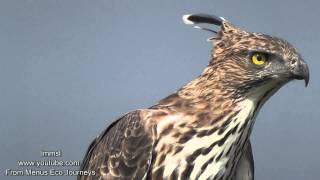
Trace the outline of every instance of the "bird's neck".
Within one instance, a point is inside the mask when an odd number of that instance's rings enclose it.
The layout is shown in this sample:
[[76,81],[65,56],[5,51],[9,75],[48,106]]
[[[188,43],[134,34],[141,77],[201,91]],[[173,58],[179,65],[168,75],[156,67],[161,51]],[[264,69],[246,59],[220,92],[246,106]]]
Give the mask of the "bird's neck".
[[[249,111],[254,113],[255,117],[256,116],[260,108],[269,97],[281,87],[273,84],[267,84],[252,90],[246,94],[241,94],[237,89],[233,89],[224,85],[223,81],[219,78],[224,77],[220,74],[214,74],[219,71],[208,66],[200,76],[187,84],[175,93],[160,101],[154,108],[161,108],[169,113],[163,113],[166,114],[176,114],[185,116],[186,114],[193,118],[182,118],[180,117],[179,123],[186,124],[191,127],[208,127],[213,128],[218,127],[227,120],[237,115],[243,116],[245,115],[249,116]],[[175,119],[175,117],[171,117],[168,119]],[[245,121],[245,118],[239,118]],[[185,122],[182,120],[185,119]]]
[[238,89],[230,86],[226,80],[227,78],[225,73],[220,69],[213,66],[209,66],[204,69],[201,75],[187,84],[177,91],[177,94],[182,98],[187,99],[191,101],[205,101],[210,104],[214,106],[220,99],[224,99],[224,101],[239,101],[244,100],[245,97],[238,93]]

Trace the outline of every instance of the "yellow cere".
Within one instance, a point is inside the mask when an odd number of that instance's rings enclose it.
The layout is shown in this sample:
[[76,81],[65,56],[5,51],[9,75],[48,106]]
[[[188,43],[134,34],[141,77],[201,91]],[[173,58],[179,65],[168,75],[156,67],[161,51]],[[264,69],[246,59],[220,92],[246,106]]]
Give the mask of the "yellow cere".
[[256,65],[262,65],[266,63],[267,62],[267,58],[266,55],[259,53],[255,53],[257,54],[253,54],[252,57],[252,63]]

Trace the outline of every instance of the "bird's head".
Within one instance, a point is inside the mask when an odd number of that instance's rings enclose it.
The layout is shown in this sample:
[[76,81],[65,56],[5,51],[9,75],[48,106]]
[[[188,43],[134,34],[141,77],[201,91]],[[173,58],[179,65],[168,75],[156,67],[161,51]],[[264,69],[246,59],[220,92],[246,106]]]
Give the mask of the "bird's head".
[[224,18],[209,15],[199,14],[194,14],[192,15],[186,15],[182,18],[186,24],[199,24],[204,23],[218,25],[221,29],[217,32],[207,28],[202,28],[197,25],[195,27],[211,31],[216,33],[215,37],[208,39],[214,43],[214,49],[212,53],[212,58],[208,66],[210,70],[207,69],[204,73],[210,78],[218,79],[224,88],[237,91],[237,94],[244,94],[248,95],[257,93],[254,92],[262,92],[261,95],[268,91],[276,90],[291,80],[296,79],[300,80],[304,79],[306,85],[308,84],[309,78],[309,71],[307,65],[294,47],[285,40],[275,37],[259,33],[253,33],[242,30],[224,19]]

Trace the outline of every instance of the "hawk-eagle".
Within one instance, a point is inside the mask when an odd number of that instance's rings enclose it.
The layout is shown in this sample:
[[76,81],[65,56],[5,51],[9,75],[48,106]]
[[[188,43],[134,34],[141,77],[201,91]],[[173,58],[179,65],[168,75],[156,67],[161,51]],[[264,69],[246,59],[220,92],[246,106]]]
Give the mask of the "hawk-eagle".
[[217,26],[220,30],[216,31],[206,28],[201,28],[217,33],[214,37],[209,39],[214,45],[209,64],[204,70],[202,74],[171,95],[161,100],[155,105],[149,108],[136,110],[126,114],[114,122],[91,143],[84,158],[81,168],[82,171],[95,171],[95,176],[80,175],[77,179],[123,179],[132,180],[151,179],[155,180],[164,179],[177,179],[250,180],[254,179],[254,165],[249,137],[254,123],[259,110],[266,100],[272,96],[278,89],[288,82],[294,79],[304,79],[307,86],[309,78],[309,69],[295,48],[283,39],[259,33],[247,32],[235,26],[223,18],[204,14],[191,14],[183,17],[185,23],[201,29],[198,25],[205,23]]

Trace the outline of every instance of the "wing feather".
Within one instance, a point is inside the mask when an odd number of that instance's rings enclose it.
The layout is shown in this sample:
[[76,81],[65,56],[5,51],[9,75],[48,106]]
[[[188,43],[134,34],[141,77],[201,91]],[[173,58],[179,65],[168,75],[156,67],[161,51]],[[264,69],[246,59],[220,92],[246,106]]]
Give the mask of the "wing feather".
[[125,115],[114,122],[99,136],[91,143],[87,151],[82,164],[80,170],[85,171],[95,171],[96,176],[78,176],[78,180],[105,179],[134,179],[141,180],[147,172],[150,165],[153,145],[153,140],[149,133],[147,133],[144,126],[144,122],[140,117],[139,111],[134,111]]
[[246,145],[245,150],[237,165],[236,171],[234,175],[233,180],[254,180],[254,163],[252,151],[250,140],[249,140]]

